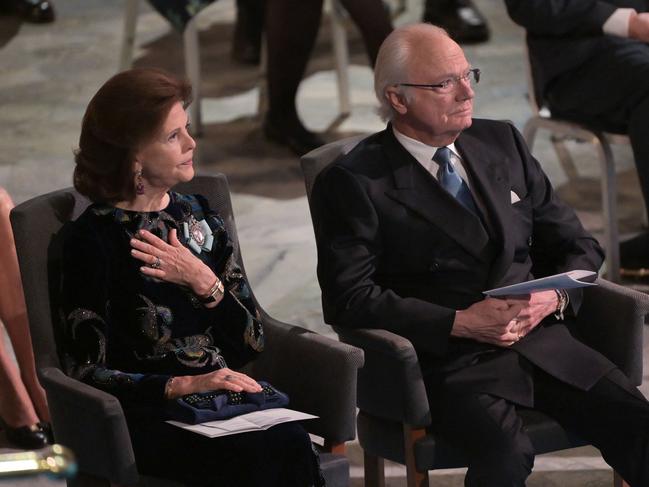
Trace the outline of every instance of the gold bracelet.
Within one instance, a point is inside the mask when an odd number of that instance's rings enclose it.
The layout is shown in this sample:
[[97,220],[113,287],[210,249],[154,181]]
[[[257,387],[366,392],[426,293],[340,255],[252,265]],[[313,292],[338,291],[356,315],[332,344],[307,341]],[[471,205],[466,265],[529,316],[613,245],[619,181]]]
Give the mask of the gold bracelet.
[[217,301],[217,296],[220,297],[224,295],[224,285],[222,281],[217,276],[216,280],[214,284],[210,289],[209,294],[205,297],[199,296],[200,301],[205,304],[211,303]]
[[165,385],[164,393],[164,397],[167,399],[171,399],[172,387],[175,377],[173,376],[168,379],[168,380]]

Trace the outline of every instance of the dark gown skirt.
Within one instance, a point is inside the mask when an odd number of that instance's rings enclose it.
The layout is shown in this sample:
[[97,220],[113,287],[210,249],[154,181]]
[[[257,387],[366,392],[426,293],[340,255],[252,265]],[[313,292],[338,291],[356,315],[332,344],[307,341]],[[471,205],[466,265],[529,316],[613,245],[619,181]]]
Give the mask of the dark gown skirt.
[[141,474],[171,479],[193,487],[307,487],[324,485],[312,447],[310,437],[300,424],[295,422],[283,423],[264,431],[252,432],[215,438],[209,438],[180,428],[153,418],[128,421],[138,469]]

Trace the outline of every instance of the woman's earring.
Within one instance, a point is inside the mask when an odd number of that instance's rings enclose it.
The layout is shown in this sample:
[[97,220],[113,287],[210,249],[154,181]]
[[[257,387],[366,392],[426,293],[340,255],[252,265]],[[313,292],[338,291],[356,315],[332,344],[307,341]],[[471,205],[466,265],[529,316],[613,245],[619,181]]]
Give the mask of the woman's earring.
[[142,170],[140,169],[136,171],[136,193],[137,195],[141,195],[145,194],[144,187],[142,176]]

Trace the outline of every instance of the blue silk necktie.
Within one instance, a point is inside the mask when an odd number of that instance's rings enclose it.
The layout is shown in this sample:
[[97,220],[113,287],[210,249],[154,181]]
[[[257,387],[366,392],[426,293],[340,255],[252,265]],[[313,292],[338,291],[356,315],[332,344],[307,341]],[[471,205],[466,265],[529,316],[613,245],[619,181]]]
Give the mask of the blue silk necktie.
[[478,215],[477,207],[467,184],[454,169],[451,160],[451,150],[447,147],[440,147],[434,154],[433,159],[439,166],[437,174],[437,178],[441,186],[465,207],[476,215]]

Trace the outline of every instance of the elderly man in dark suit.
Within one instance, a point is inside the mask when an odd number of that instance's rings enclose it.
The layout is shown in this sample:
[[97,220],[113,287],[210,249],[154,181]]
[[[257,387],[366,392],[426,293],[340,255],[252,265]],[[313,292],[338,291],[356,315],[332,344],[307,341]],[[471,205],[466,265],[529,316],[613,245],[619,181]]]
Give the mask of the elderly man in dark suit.
[[580,293],[550,290],[515,299],[484,299],[483,290],[574,269],[597,270],[602,262],[602,248],[581,226],[573,211],[558,199],[545,175],[514,127],[504,122],[472,119],[473,81],[478,81],[479,71],[469,65],[461,48],[436,26],[420,24],[395,30],[381,46],[375,70],[375,90],[389,122],[388,128],[363,140],[352,152],[320,173],[313,188],[312,203],[318,249],[318,273],[326,322],[345,327],[385,328],[409,339],[415,346],[430,395],[434,430],[465,452],[470,461],[466,481],[469,486],[523,486],[533,466],[533,449],[515,408],[529,405],[543,411],[598,446],[606,460],[633,486],[649,486],[649,404],[612,363],[570,335],[580,303]]
[[[538,99],[547,104],[553,114],[565,119],[583,123],[605,131],[629,134],[646,207],[649,211],[649,85],[649,2],[645,0],[506,0],[507,10],[514,21],[526,28],[533,76]],[[649,277],[649,234],[645,233],[621,246],[622,275]]]

